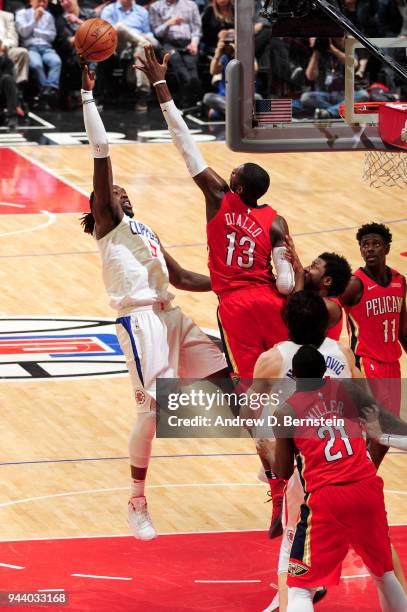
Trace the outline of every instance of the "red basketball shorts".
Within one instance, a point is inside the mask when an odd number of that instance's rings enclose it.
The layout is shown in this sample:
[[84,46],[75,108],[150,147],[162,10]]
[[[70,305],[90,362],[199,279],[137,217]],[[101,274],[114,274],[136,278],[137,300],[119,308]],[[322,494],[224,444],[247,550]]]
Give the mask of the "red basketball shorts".
[[242,378],[251,378],[257,360],[261,353],[271,348],[277,343],[288,339],[288,331],[282,317],[282,313],[286,300],[272,285],[264,285],[233,290],[221,295],[218,310],[218,321],[224,344],[229,365],[234,374]]
[[308,495],[301,509],[301,517],[297,526],[291,551],[287,584],[291,587],[300,587],[309,588],[337,584],[340,578],[341,566],[350,546],[360,555],[364,563],[375,576],[380,577],[386,572],[393,570],[392,559],[383,491],[383,481],[378,475],[358,482],[341,485],[326,486]]
[[396,416],[400,416],[401,392],[401,370],[399,361],[387,363],[377,361],[367,357],[361,357],[361,361],[362,371],[369,380],[369,384],[372,390],[372,394],[376,400]]

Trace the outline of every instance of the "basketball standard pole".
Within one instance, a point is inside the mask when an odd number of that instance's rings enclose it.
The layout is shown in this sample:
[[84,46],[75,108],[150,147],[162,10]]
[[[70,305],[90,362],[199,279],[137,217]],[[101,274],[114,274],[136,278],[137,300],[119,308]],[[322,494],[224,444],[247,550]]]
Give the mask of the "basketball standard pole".
[[[302,17],[306,16],[313,7],[318,7],[324,13],[334,22],[353,36],[365,47],[380,61],[388,66],[405,82],[407,82],[407,69],[390,56],[384,53],[374,44],[360,32],[348,18],[326,0],[313,0],[310,2],[294,0],[294,4],[297,1],[298,10]],[[269,20],[272,25],[277,22],[280,17],[296,17],[297,15],[295,11],[279,13],[278,8],[274,10],[274,5],[279,4],[278,0],[266,0],[264,7],[260,14]]]

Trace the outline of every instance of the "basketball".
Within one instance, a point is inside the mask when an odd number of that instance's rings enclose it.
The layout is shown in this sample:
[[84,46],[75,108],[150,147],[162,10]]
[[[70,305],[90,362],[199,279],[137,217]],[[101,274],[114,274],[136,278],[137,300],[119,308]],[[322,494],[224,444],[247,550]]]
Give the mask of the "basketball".
[[76,32],[75,37],[75,45],[78,55],[89,61],[93,61],[97,62],[105,60],[115,52],[117,45],[117,35],[116,31],[111,24],[104,20],[99,18],[93,18],[85,21]]

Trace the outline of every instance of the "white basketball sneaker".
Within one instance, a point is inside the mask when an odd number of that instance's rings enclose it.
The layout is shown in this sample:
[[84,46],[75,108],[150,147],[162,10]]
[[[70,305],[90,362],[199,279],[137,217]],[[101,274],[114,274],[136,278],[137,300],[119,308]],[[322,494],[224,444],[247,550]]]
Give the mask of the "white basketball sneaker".
[[157,533],[152,523],[152,521],[147,508],[147,502],[145,496],[138,497],[131,497],[128,503],[128,522],[133,534],[135,538],[146,541],[157,537]]

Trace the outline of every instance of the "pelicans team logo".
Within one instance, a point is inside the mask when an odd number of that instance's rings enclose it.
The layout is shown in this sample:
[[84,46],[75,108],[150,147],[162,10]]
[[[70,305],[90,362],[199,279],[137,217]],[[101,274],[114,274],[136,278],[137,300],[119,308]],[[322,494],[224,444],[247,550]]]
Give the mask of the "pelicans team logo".
[[[102,319],[67,317],[0,317],[0,381],[24,380],[77,379],[88,377],[114,377],[128,375],[124,357],[116,335],[115,321],[110,319]],[[211,330],[203,330],[216,342],[220,342],[217,333]],[[136,399],[140,404],[146,399],[139,395]]]
[[28,317],[14,318],[0,318],[0,380],[43,379],[68,379],[88,377],[122,376],[127,374],[125,360],[116,336],[115,322],[109,319],[99,319]]
[[309,568],[301,563],[297,562],[290,561],[288,567],[288,573],[293,576],[301,576],[309,572]]

